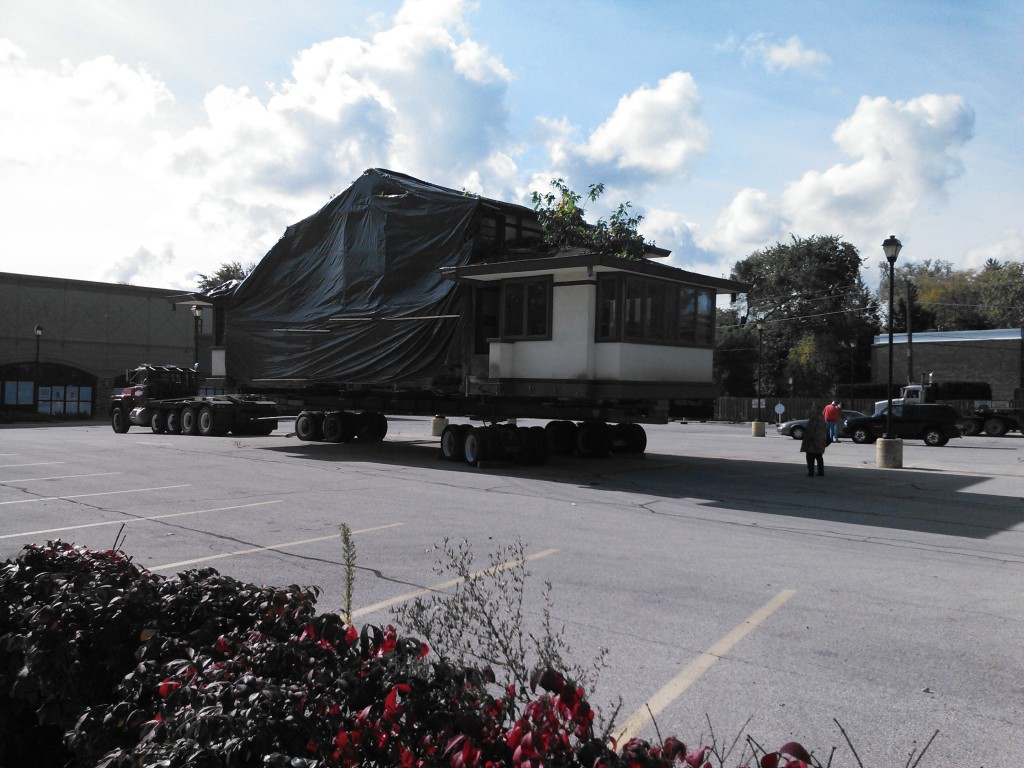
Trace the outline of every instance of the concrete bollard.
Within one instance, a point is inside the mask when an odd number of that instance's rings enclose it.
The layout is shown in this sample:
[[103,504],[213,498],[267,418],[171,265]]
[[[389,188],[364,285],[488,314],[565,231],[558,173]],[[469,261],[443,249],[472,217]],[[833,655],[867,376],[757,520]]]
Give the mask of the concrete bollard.
[[765,431],[766,423],[763,421],[751,421],[751,436],[756,437],[765,437]]
[[892,439],[882,438],[877,440],[876,445],[876,466],[879,468],[902,468],[903,464],[903,440],[899,438]]

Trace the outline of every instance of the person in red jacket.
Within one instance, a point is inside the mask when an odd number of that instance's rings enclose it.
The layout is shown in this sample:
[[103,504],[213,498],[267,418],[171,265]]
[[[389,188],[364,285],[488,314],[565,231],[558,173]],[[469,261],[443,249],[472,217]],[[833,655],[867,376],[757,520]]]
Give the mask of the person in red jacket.
[[838,429],[841,418],[841,404],[834,401],[825,406],[823,410],[822,415],[826,423],[829,438],[831,442],[839,443]]

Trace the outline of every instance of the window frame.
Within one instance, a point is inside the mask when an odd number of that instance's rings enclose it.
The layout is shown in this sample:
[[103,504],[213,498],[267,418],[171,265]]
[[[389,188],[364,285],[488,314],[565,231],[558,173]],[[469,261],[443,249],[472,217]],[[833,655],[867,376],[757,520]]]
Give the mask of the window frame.
[[[537,276],[507,279],[500,281],[499,330],[500,341],[535,341],[550,340],[552,336],[552,312],[554,279],[552,275]],[[522,286],[522,314],[520,332],[513,332],[508,328],[509,292]],[[531,317],[530,290],[531,286],[540,289],[543,293],[543,331],[539,333],[530,333],[532,322],[538,320],[536,316]]]
[[[596,284],[596,312],[594,336],[596,343],[621,343],[698,348],[714,347],[715,292],[705,287],[642,275],[618,272],[598,274]],[[661,311],[657,313],[653,311],[657,301],[661,301]],[[690,307],[685,317],[679,313],[684,306]],[[610,320],[607,316],[609,311],[615,315]],[[657,328],[651,327],[657,317]],[[639,323],[639,332],[635,323]]]

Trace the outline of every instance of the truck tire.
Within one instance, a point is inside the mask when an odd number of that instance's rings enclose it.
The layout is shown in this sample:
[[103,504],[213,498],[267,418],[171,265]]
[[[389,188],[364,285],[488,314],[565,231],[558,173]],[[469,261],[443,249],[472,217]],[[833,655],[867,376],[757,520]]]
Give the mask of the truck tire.
[[571,421],[558,420],[550,422],[544,427],[548,442],[549,453],[557,455],[568,455],[574,452],[576,448],[577,425]]
[[325,414],[323,425],[323,437],[326,442],[335,443],[349,442],[352,438],[354,433],[354,421],[353,414],[345,411],[338,411]]
[[642,425],[634,423],[622,425],[626,428],[627,440],[627,453],[636,454],[641,454],[645,453],[647,442],[647,437],[646,432]]
[[185,435],[198,435],[198,420],[196,410],[186,406],[181,409],[180,413],[181,433]]
[[453,462],[465,460],[464,448],[466,425],[458,424],[449,424],[442,430],[440,445],[441,455],[442,459]]
[[519,435],[522,445],[522,463],[530,465],[543,465],[547,463],[549,455],[548,437],[545,428],[540,427],[519,428]]
[[120,434],[126,433],[130,430],[131,423],[127,412],[123,407],[115,406],[111,411],[111,425],[114,432]]
[[150,423],[151,431],[155,434],[161,434],[165,432],[166,426],[165,428],[163,413],[159,410],[154,410],[150,419]]
[[862,426],[856,426],[849,432],[854,443],[861,444],[874,443],[875,439],[868,427]]
[[181,425],[180,412],[176,410],[172,409],[165,412],[165,429],[168,434],[181,434]]
[[576,441],[577,450],[582,456],[590,458],[602,458],[607,457],[611,449],[611,431],[609,425],[604,422],[593,421],[580,424],[577,432]]
[[1003,419],[992,417],[987,419],[984,424],[984,430],[987,435],[997,437],[1004,436],[1008,430],[1008,425]]
[[296,417],[295,424],[295,431],[296,435],[300,440],[307,441],[314,441],[319,440],[322,434],[322,418],[320,414],[313,412],[303,411]]
[[364,411],[357,415],[355,421],[355,436],[361,442],[379,442],[383,441],[387,433],[388,426],[386,417],[383,413],[376,411]]
[[475,428],[471,426],[465,430],[463,445],[463,455],[466,462],[469,466],[479,467],[484,462],[490,460],[491,456],[490,446],[491,436],[488,428]]
[[923,434],[923,439],[926,445],[933,447],[940,447],[945,445],[948,441],[948,439],[940,427],[928,427]]
[[973,436],[979,434],[982,430],[983,423],[980,422],[974,419],[964,419],[958,422],[958,424],[964,436]]
[[213,410],[210,406],[205,406],[198,412],[198,433],[203,436],[211,436],[217,433],[216,426],[216,416]]

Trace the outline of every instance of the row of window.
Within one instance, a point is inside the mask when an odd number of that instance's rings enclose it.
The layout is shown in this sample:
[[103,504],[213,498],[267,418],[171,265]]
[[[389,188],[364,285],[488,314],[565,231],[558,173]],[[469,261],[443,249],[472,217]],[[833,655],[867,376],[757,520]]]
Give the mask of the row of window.
[[[625,342],[689,346],[711,346],[714,339],[715,295],[713,291],[640,276],[616,274],[602,274],[597,277],[598,315],[595,337],[597,342]],[[553,280],[549,276],[505,281],[501,284],[500,312],[501,323],[499,336],[503,340],[541,340],[551,338],[551,315]]]
[[[92,415],[93,388],[88,386],[66,385],[38,386],[38,413],[50,415]],[[3,384],[1,406],[32,406],[35,401],[35,382],[31,381],[5,380]]]

